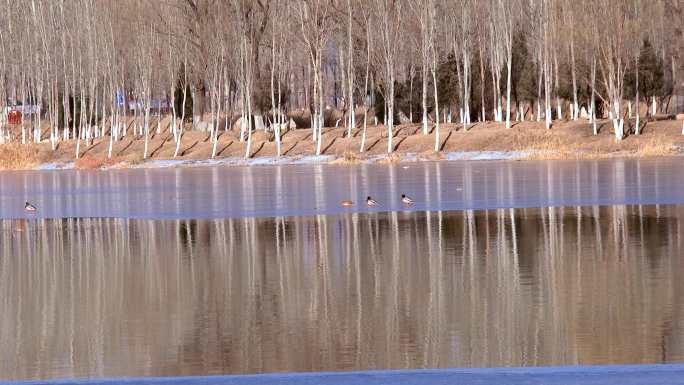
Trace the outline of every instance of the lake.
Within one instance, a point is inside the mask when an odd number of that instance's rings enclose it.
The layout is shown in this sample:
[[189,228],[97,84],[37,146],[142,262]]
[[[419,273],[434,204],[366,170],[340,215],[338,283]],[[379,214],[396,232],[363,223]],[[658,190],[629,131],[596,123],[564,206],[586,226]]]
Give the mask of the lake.
[[[681,159],[663,159],[650,161],[523,162],[435,163],[367,167],[309,166],[85,172],[0,173],[0,302],[0,379],[184,375],[380,369],[684,362],[684,282],[677,278],[684,264],[684,203]],[[370,192],[381,201],[381,208],[340,208],[339,200],[349,197],[360,202]],[[22,211],[24,199],[40,205],[36,217],[27,217]],[[406,191],[417,203],[406,209],[394,198]]]
[[[0,172],[0,218],[83,218],[108,217],[146,219],[214,219],[259,216],[331,215],[354,211],[429,211],[560,206],[629,204],[684,204],[684,157],[665,158],[580,161],[487,161],[419,162],[389,165],[376,164],[355,166],[318,165],[230,167],[213,167],[92,171],[46,171]],[[23,209],[26,200],[40,207],[38,213],[27,216]],[[403,207],[400,201],[401,193],[414,197],[416,203],[410,208]],[[381,202],[379,207],[370,210],[363,204],[368,194]],[[351,209],[340,207],[339,202],[344,199],[352,199],[357,205]]]

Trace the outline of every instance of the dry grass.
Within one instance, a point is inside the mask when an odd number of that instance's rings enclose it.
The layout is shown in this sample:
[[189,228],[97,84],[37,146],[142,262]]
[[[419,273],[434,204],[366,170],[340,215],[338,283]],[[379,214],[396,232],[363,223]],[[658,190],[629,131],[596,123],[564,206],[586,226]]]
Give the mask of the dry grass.
[[673,155],[675,152],[674,147],[674,143],[672,141],[661,138],[651,138],[651,139],[642,144],[638,149],[636,155],[647,157]]
[[395,164],[400,162],[403,160],[403,156],[397,152],[393,152],[379,162],[379,163],[388,164]]
[[517,151],[528,151],[532,150],[543,151],[554,151],[565,150],[567,146],[558,135],[554,135],[553,130],[519,130],[514,132],[512,139],[512,146]]
[[38,155],[38,152],[34,145],[29,144],[27,145],[23,145],[19,143],[13,143],[7,144],[0,145],[0,169],[7,170],[23,170],[30,169],[40,163],[41,161]]
[[535,143],[534,146],[521,150],[530,152],[530,154],[523,159],[532,160],[552,160],[575,159],[593,159],[606,158],[615,156],[632,157],[651,157],[675,155],[676,153],[673,141],[666,138],[653,137],[639,142],[636,148],[632,146],[627,146],[620,149],[619,145],[613,144],[608,146],[584,148],[580,149],[576,148],[576,144],[564,144],[557,140],[550,139],[547,143],[543,141]]
[[99,169],[103,167],[110,167],[120,163],[121,160],[118,158],[101,158],[87,155],[80,158],[73,164],[76,169],[84,170]]
[[584,150],[578,150],[577,143],[569,143],[562,140],[564,139],[552,130],[528,130],[517,130],[511,139],[513,150],[530,153],[523,159],[532,160],[552,160],[575,159],[592,159],[600,156],[600,154],[596,149]]
[[359,159],[356,152],[348,150],[343,153],[343,159],[348,162],[357,162],[360,160]]
[[359,158],[357,153],[353,151],[349,150],[348,150],[343,153],[341,158],[339,158],[332,162],[334,164],[353,165],[363,163],[362,159]]
[[442,153],[441,152],[437,152],[431,149],[423,152],[420,155],[421,158],[426,160],[435,161],[444,159],[444,157]]
[[601,154],[593,150],[589,151],[577,152],[566,150],[537,150],[535,151],[530,151],[528,155],[525,156],[521,159],[528,160],[558,160],[581,159],[595,159],[603,157]]
[[[447,151],[519,151],[527,154],[524,159],[548,160],[553,159],[589,159],[619,157],[646,157],[669,156],[683,153],[684,142],[681,132],[681,121],[649,122],[645,132],[638,136],[632,135],[617,144],[606,121],[598,136],[592,135],[591,126],[584,122],[557,122],[551,130],[546,130],[542,123],[523,122],[510,129],[505,129],[502,123],[475,124],[466,134],[452,127],[453,132],[444,146],[444,152],[434,152],[434,135],[423,136],[421,130],[401,143],[400,151],[381,157],[378,163],[393,164],[406,161],[405,154],[411,154],[411,158],[437,161],[445,157]],[[66,163],[74,160],[75,141],[58,142],[58,148],[53,151],[48,143],[20,145],[16,143],[0,146],[0,169],[29,169],[43,162],[55,162]],[[113,154],[119,157],[115,159],[107,159],[108,143],[96,142],[86,150],[87,155],[75,162],[75,169],[124,168],[146,161],[142,158],[144,138],[128,139],[114,143]],[[346,165],[364,164],[376,156],[356,152],[362,138],[354,137],[335,144],[327,153],[339,155],[332,163]],[[204,141],[207,133],[196,131],[188,131],[183,138],[185,153],[178,159],[199,159],[208,158],[212,147],[211,141]],[[313,142],[296,145],[311,133],[306,129],[293,131],[284,137],[283,145],[293,150],[287,157],[295,159],[314,151]],[[151,148],[160,147],[154,153],[155,159],[170,159],[175,147],[173,140],[163,140],[155,137]],[[243,143],[238,143],[236,132],[230,132],[221,137],[228,149],[222,156],[242,156]],[[268,142],[265,147],[260,140],[273,140],[272,136],[260,131],[253,136],[253,146],[263,146],[257,156],[275,156],[275,146]],[[384,126],[369,126],[368,137],[377,138],[385,136]],[[402,132],[412,132],[412,126]],[[21,134],[15,131],[14,138]],[[332,131],[328,138],[338,131]]]

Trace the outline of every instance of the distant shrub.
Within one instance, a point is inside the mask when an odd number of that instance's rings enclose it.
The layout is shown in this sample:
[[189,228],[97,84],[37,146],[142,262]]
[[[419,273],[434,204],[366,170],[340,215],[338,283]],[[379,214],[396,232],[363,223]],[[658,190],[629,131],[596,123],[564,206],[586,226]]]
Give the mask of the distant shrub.
[[10,144],[6,144],[0,145],[0,169],[9,170],[14,170],[29,169],[31,168],[40,162],[36,148],[32,145],[23,145],[19,143],[12,143]]
[[122,160],[118,158],[101,158],[87,155],[80,158],[75,162],[74,167],[77,169],[81,170],[98,169],[104,167],[115,165]]

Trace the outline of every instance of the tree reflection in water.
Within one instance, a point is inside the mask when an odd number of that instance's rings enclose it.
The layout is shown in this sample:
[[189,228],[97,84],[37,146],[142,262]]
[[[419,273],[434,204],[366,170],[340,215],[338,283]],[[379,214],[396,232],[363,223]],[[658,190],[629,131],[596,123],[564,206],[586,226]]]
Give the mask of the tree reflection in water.
[[[303,217],[249,218],[211,221],[99,219],[0,221],[0,286],[2,311],[0,315],[0,372],[4,378],[21,379],[57,377],[171,375],[388,368],[455,367],[667,362],[684,360],[684,316],[682,312],[684,283],[675,277],[682,269],[683,206],[596,206],[451,212],[401,212]],[[316,201],[325,201],[324,191],[316,191]]]

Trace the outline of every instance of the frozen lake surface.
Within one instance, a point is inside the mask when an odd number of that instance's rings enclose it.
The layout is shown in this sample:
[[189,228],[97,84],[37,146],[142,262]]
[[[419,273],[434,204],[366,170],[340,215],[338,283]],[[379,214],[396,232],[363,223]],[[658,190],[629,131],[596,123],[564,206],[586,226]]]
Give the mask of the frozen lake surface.
[[[566,161],[533,161],[427,162],[386,165],[377,164],[353,166],[329,165],[282,165],[251,167],[210,167],[92,171],[61,170],[14,172],[0,172],[0,218],[25,218],[24,201],[30,201],[39,207],[38,212],[30,216],[40,218],[105,217],[151,219],[213,219],[234,217],[336,214],[351,211],[361,212],[405,210],[422,211],[592,205],[635,204],[684,204],[684,157],[667,158]],[[413,197],[416,203],[407,210],[400,202],[401,193]],[[379,207],[370,210],[365,204],[367,194],[381,202]],[[356,204],[351,208],[342,208],[339,203],[342,199],[352,199]]]

